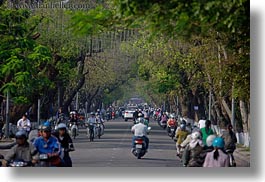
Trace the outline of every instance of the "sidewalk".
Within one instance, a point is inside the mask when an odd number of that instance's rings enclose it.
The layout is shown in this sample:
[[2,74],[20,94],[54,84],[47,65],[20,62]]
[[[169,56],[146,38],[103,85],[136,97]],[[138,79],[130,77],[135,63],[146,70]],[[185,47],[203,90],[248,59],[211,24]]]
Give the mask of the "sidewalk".
[[234,156],[236,161],[237,167],[250,167],[250,150],[247,148],[242,146],[238,146],[234,153]]

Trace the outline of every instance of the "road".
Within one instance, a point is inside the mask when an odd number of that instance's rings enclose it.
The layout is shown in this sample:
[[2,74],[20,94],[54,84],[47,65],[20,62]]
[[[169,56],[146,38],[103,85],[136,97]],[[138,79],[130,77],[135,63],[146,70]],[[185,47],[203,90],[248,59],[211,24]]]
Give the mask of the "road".
[[105,133],[101,139],[95,139],[94,142],[90,142],[86,135],[86,129],[80,129],[80,134],[74,141],[76,151],[72,152],[71,155],[74,167],[176,167],[181,166],[180,160],[176,156],[175,143],[167,136],[166,131],[161,128],[154,122],[150,123],[152,130],[149,136],[150,142],[149,152],[140,160],[133,156],[131,152],[131,143],[132,133],[129,131],[132,125],[132,121],[126,122],[120,119],[112,120],[105,123]]

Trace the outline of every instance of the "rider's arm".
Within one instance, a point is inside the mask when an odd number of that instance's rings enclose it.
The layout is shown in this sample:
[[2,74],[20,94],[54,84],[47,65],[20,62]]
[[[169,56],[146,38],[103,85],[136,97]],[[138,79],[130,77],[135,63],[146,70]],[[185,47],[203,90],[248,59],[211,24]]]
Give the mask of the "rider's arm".
[[17,124],[17,128],[20,128],[21,126],[21,120],[22,119],[18,120]]

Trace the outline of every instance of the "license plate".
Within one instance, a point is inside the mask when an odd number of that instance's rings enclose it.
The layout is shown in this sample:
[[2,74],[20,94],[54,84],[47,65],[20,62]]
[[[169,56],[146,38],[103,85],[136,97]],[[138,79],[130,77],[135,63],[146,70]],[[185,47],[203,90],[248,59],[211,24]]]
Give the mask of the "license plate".
[[136,147],[137,149],[141,149],[142,147],[142,145],[137,144]]

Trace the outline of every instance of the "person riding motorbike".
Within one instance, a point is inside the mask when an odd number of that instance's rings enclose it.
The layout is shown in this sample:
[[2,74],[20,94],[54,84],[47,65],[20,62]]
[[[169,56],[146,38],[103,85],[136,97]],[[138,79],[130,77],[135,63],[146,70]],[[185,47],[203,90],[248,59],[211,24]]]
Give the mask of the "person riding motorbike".
[[146,144],[146,151],[148,150],[149,146],[149,138],[147,136],[148,131],[148,127],[144,124],[144,118],[139,118],[135,121],[137,122],[131,129],[131,130],[134,134],[134,135],[132,139],[132,150],[134,149],[135,145],[135,141],[137,138],[142,137]]
[[61,123],[65,123],[65,118],[66,120],[65,113],[64,115],[63,110],[61,106],[58,110],[58,112],[56,114],[56,123],[55,124],[56,126]]
[[69,152],[76,150],[74,148],[73,142],[70,136],[67,132],[67,127],[64,123],[60,123],[57,128],[57,130],[53,135],[57,138],[60,143],[62,148],[62,152],[63,156],[60,158],[62,158],[64,162],[64,166],[67,167],[72,167],[72,161],[70,157]]
[[233,130],[233,126],[230,124],[229,123],[226,127],[226,130],[222,132],[221,136],[224,140],[225,144],[224,149],[228,155],[229,154],[232,158],[233,164],[230,164],[234,167],[236,166],[236,162],[235,161],[234,156],[233,154],[236,148],[237,139],[235,134]]
[[221,137],[224,139],[225,145],[224,147],[226,151],[230,151],[232,154],[236,148],[237,139],[235,133],[233,132],[233,128],[231,124],[228,124],[225,131],[222,132]]
[[180,125],[180,130],[178,130],[178,133],[177,131],[175,138],[176,136],[176,142],[177,156],[180,156],[181,144],[186,138],[187,137],[189,133],[186,129],[186,125],[184,123]]
[[90,136],[91,134],[93,139],[94,137],[94,132],[96,121],[95,113],[93,111],[92,113],[91,111],[90,116],[87,121],[86,123],[88,124]]
[[54,166],[61,166],[62,162],[62,159],[60,158],[61,150],[61,146],[57,138],[51,135],[52,129],[49,123],[47,122],[45,122],[42,127],[41,132],[42,130],[42,136],[41,136],[34,141],[34,143],[33,143],[37,150],[40,154],[47,154],[49,158],[49,162],[51,162],[51,165]]
[[31,143],[27,141],[27,135],[26,131],[22,130],[19,130],[15,135],[16,141],[16,145],[10,149],[8,153],[6,154],[2,163],[3,166],[7,166],[9,162],[14,161],[22,161],[27,162],[34,165],[35,164],[37,163],[38,157],[38,152],[34,145]]
[[26,114],[23,114],[22,118],[19,120],[18,119],[17,125],[17,129],[20,130],[25,130],[27,133],[28,135],[31,129],[31,123],[29,119],[28,119]]
[[214,150],[212,152],[208,152],[205,159],[203,166],[204,167],[229,167],[229,156],[223,151],[224,149],[225,144],[224,139],[220,137],[216,137],[213,142],[213,144]]
[[174,132],[173,133],[175,134],[177,127],[177,123],[175,117],[174,113],[173,115],[172,113],[170,116],[170,119],[168,119],[167,124],[167,129],[169,133],[170,131],[171,133],[170,128],[174,128]]
[[201,139],[201,133],[197,131],[196,131],[191,134],[191,140],[184,150],[182,157],[183,166],[188,167],[199,167],[202,165],[198,162],[200,158],[200,154],[203,149],[204,145]]
[[206,120],[205,125],[205,127],[203,128],[201,128],[202,138],[204,145],[206,145],[206,140],[209,135],[213,135],[214,133],[212,129],[211,128],[211,121],[210,120]]
[[101,131],[101,135],[103,135],[105,127],[104,122],[104,120],[102,119],[100,114],[96,113],[96,123],[99,123],[100,125]]
[[208,152],[212,152],[214,149],[213,145],[212,145],[214,140],[216,137],[216,135],[209,135],[206,140],[206,144],[208,144],[204,146],[202,152],[201,152],[198,160],[198,164],[202,167],[203,167],[203,164],[205,160],[206,156]]

